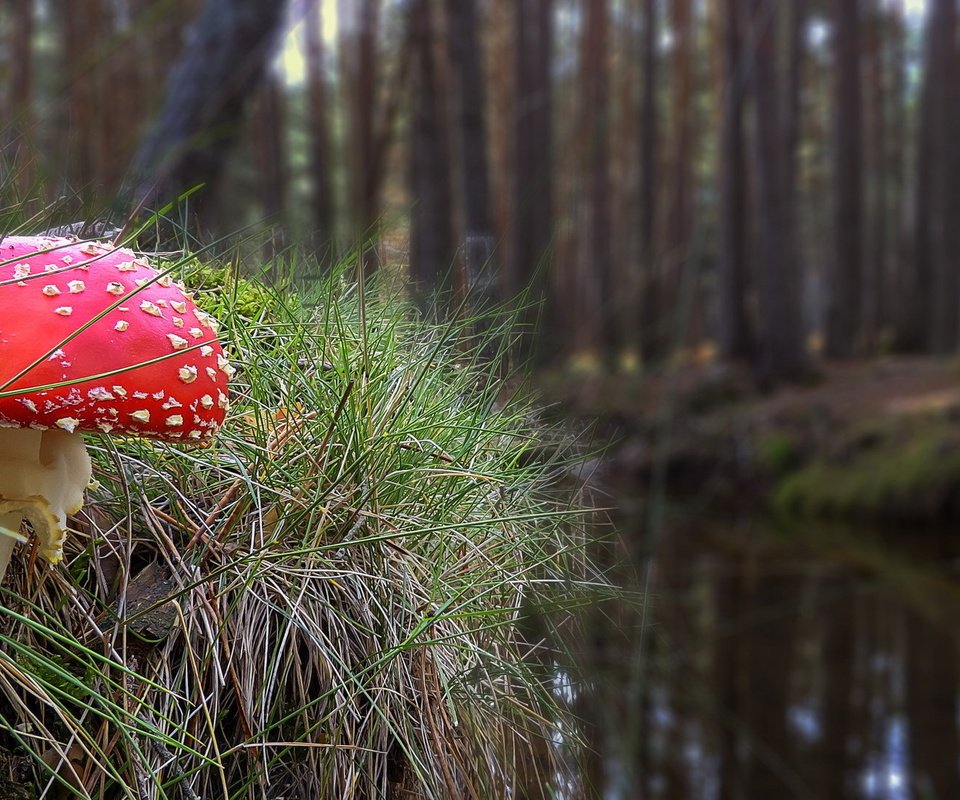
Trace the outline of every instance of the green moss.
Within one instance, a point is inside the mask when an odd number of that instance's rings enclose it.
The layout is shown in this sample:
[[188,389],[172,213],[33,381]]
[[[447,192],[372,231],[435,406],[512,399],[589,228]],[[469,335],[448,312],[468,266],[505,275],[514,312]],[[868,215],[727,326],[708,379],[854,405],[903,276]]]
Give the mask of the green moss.
[[[252,322],[273,322],[289,314],[289,305],[294,296],[287,292],[279,292],[259,281],[239,275],[229,266],[206,264],[195,258],[176,263],[175,271],[193,294],[198,306],[216,319],[223,319],[230,315],[237,316]],[[168,263],[161,268],[170,268]]]
[[779,478],[797,467],[801,458],[799,447],[791,435],[781,432],[774,432],[761,437],[756,444],[757,458],[762,468],[775,478]]
[[936,521],[948,517],[953,511],[960,485],[960,442],[955,431],[943,420],[923,420],[882,437],[878,435],[870,437],[868,447],[857,441],[838,446],[832,457],[820,457],[801,469],[785,476],[775,490],[772,501],[777,510],[793,515],[842,518],[868,518],[886,521]]

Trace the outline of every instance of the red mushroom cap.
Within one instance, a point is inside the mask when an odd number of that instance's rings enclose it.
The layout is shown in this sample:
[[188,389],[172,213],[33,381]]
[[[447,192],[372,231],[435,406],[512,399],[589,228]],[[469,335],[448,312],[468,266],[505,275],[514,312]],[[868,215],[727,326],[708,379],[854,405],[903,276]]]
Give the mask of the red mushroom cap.
[[212,320],[171,277],[158,272],[131,250],[94,242],[79,242],[64,238],[7,236],[0,241],[0,425],[138,435],[174,441],[204,441],[213,435],[226,415],[228,382],[233,371],[225,357]]

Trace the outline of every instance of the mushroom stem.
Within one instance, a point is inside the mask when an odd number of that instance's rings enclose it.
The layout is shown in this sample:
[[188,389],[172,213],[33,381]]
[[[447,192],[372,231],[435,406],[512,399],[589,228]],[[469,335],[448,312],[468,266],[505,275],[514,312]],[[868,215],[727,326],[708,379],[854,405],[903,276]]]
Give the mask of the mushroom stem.
[[[54,564],[61,559],[67,516],[81,510],[83,493],[91,477],[91,463],[80,434],[59,430],[43,430],[0,428],[0,525],[13,533],[19,532],[21,519],[25,518],[30,522],[37,540],[39,554]],[[16,540],[15,536],[0,534],[0,552],[0,568],[4,568]]]
[[15,546],[19,540],[19,534],[22,516],[19,512],[11,512],[7,513],[0,513],[0,582],[2,582],[9,564]]

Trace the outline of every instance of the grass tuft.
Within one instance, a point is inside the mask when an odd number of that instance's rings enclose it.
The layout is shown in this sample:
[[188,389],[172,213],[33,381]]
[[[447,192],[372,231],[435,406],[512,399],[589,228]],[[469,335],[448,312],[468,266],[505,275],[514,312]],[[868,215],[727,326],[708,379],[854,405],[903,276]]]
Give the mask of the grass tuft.
[[42,794],[110,798],[471,798],[556,796],[572,787],[576,729],[557,687],[555,664],[522,620],[528,609],[584,602],[588,575],[581,512],[551,485],[530,409],[498,398],[500,366],[464,349],[462,330],[423,323],[402,300],[373,285],[364,294],[335,274],[308,298],[265,289],[263,308],[219,297],[224,336],[238,368],[231,416],[217,443],[206,449],[181,449],[134,440],[91,439],[97,484],[67,546],[65,565],[49,570],[24,558],[10,570],[0,642],[0,742]]

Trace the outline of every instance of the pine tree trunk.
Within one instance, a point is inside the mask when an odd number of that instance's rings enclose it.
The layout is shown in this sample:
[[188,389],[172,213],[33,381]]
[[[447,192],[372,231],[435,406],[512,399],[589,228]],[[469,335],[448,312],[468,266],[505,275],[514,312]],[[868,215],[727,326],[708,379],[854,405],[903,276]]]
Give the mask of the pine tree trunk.
[[261,84],[256,103],[253,122],[255,155],[259,174],[258,193],[266,228],[267,239],[264,243],[264,258],[268,261],[284,250],[287,226],[286,209],[287,174],[287,155],[285,143],[285,95],[278,76],[271,75]]
[[222,172],[228,153],[242,131],[247,104],[260,82],[270,55],[276,43],[284,15],[285,3],[274,0],[206,0],[188,36],[188,44],[170,70],[163,106],[134,158],[132,171],[133,179],[124,193],[127,208],[154,209],[177,200],[184,192],[200,188],[187,207],[180,206],[173,211],[173,216],[182,218],[186,209],[203,224],[211,219],[213,190]]
[[760,311],[760,330],[757,368],[760,385],[769,386],[803,377],[808,370],[799,299],[801,295],[796,224],[790,196],[796,189],[787,182],[795,172],[787,162],[795,156],[788,148],[788,139],[783,132],[785,82],[779,61],[776,34],[784,7],[780,0],[752,0],[752,54],[757,182],[756,214],[758,239],[756,272]]
[[889,247],[888,227],[890,223],[886,210],[888,177],[886,170],[887,128],[885,117],[886,73],[883,57],[885,40],[885,13],[877,0],[868,0],[869,12],[863,22],[865,26],[864,53],[865,162],[866,166],[863,314],[863,339],[868,352],[875,352],[883,323],[883,288],[886,282]]
[[581,218],[580,246],[575,271],[576,280],[573,349],[588,352],[594,355],[612,354],[618,344],[618,329],[612,273],[609,161],[609,78],[607,64],[609,45],[609,8],[606,0],[585,0],[584,19],[581,47],[581,98],[584,124],[583,151],[583,183],[586,189]]
[[455,251],[452,212],[452,191],[448,120],[435,44],[435,23],[432,0],[417,0],[409,7],[410,40],[415,66],[413,70],[410,172],[410,194],[412,205],[410,244],[410,273],[416,298],[425,311],[441,315],[449,311],[455,285]]
[[826,351],[829,356],[844,358],[852,356],[861,350],[862,288],[862,131],[859,26],[859,0],[835,0],[833,5],[835,25],[834,176],[835,204],[834,255],[830,273],[826,339]]
[[[4,94],[6,102],[0,112],[4,121],[0,126],[2,133],[0,140],[3,158],[0,163],[14,191],[14,202],[27,203],[40,198],[32,198],[36,155],[33,144],[33,115],[31,105],[33,101],[33,52],[34,6],[32,2],[9,3],[5,13],[11,18],[0,43],[6,51],[8,67],[6,71],[7,90]],[[28,215],[32,210],[28,207],[23,210]],[[3,188],[6,192],[9,188],[4,184]]]
[[958,325],[960,321],[960,201],[960,155],[957,144],[960,139],[960,52],[957,40],[958,24],[956,1],[940,0],[935,5],[942,46],[939,58],[940,115],[934,165],[934,201],[938,206],[934,209],[933,252],[935,262],[931,341],[934,352],[944,354],[954,353],[958,346]]
[[650,360],[663,353],[658,351],[657,320],[660,312],[659,305],[656,246],[657,173],[659,109],[657,100],[658,62],[657,52],[658,34],[657,0],[643,0],[643,24],[641,38],[642,77],[639,146],[640,177],[639,220],[639,252],[641,303],[641,351],[645,360]]
[[935,0],[929,9],[924,39],[923,83],[921,87],[916,139],[916,158],[914,196],[912,269],[908,272],[907,311],[901,344],[906,349],[925,352],[944,349],[945,298],[937,297],[946,287],[940,261],[946,252],[943,224],[956,228],[956,220],[943,220],[945,184],[952,172],[951,157],[945,148],[955,148],[955,142],[947,143],[951,115],[946,107],[953,90],[945,84],[950,78],[950,64],[954,47],[950,39],[956,29],[955,14],[951,0]]
[[720,190],[719,339],[721,356],[727,359],[745,358],[750,354],[751,339],[745,305],[748,286],[748,271],[746,259],[746,185],[743,124],[743,109],[747,76],[747,65],[741,55],[742,0],[726,0],[722,9],[723,45],[723,79],[720,83],[722,115],[719,155]]
[[[510,273],[511,295],[523,304],[522,321],[524,333],[519,345],[522,357],[536,354],[544,360],[556,356],[559,337],[558,326],[547,293],[547,279],[553,232],[553,178],[550,69],[553,34],[553,0],[516,0],[514,7],[516,94],[514,99],[513,136],[511,262]],[[540,328],[536,348],[534,332],[539,320]]]
[[309,241],[321,264],[329,263],[333,254],[334,232],[334,200],[333,193],[330,125],[329,121],[331,100],[326,73],[322,4],[324,0],[312,0],[305,21],[305,48],[309,113],[310,168],[312,187]]
[[658,324],[662,352],[668,352],[675,346],[683,346],[687,333],[677,331],[678,315],[684,315],[688,292],[692,291],[692,238],[694,227],[694,97],[695,93],[694,64],[696,51],[694,40],[695,32],[691,0],[670,0],[671,29],[674,38],[671,63],[672,99],[670,134],[673,146],[670,158],[670,193],[665,232],[663,295]]
[[380,31],[380,0],[341,0],[338,4],[339,42],[342,84],[347,112],[348,147],[347,151],[349,210],[351,245],[361,248],[361,268],[368,273],[377,266],[371,239],[375,236],[380,211],[379,182],[376,172],[377,114],[379,107],[377,87],[381,70],[378,43]]
[[462,201],[464,225],[463,249],[469,306],[475,310],[492,308],[499,302],[498,275],[492,226],[489,161],[487,152],[486,95],[479,38],[476,0],[446,0],[446,10],[450,28],[448,57],[453,65],[456,80],[457,124],[461,167],[459,188]]

